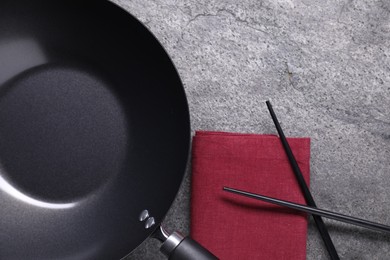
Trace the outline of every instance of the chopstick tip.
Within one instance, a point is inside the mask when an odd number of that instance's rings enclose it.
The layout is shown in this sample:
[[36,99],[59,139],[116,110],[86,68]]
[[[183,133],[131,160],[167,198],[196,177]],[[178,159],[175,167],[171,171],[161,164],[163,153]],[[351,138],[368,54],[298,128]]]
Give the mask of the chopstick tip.
[[238,190],[228,187],[224,186],[222,190],[226,192],[233,192],[233,193]]

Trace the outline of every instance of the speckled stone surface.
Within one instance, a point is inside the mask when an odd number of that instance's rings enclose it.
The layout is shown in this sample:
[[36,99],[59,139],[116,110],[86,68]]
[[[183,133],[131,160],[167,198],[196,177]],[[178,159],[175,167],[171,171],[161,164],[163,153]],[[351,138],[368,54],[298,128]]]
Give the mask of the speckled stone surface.
[[[240,0],[114,0],[146,25],[163,45],[173,60],[181,76],[188,96],[193,130],[214,130],[259,133],[277,133],[263,101],[270,99],[287,136],[308,136],[312,138],[311,165],[311,190],[319,207],[390,225],[390,0],[328,0]],[[326,220],[335,245],[342,259],[390,259],[390,235],[372,231],[333,221]],[[189,233],[189,203],[190,171],[188,171],[180,192],[164,223],[171,230],[181,230],[185,235]],[[310,221],[307,245],[307,259],[328,259],[326,251],[312,221]],[[158,251],[159,242],[149,239],[125,259],[165,259]]]

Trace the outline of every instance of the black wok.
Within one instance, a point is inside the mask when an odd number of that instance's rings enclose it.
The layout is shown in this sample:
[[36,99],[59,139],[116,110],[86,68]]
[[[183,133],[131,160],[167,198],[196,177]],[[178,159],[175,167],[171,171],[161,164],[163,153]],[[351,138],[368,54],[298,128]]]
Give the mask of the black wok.
[[[152,234],[163,241],[168,240],[164,250],[175,251],[165,233],[159,227],[178,190],[185,171],[190,141],[190,125],[188,108],[184,91],[179,77],[170,59],[159,43],[143,25],[119,7],[107,1],[4,0],[0,4],[0,251],[0,259],[119,259],[125,256]],[[183,254],[192,250],[187,248],[194,241],[177,239],[176,245],[180,243],[187,250]]]

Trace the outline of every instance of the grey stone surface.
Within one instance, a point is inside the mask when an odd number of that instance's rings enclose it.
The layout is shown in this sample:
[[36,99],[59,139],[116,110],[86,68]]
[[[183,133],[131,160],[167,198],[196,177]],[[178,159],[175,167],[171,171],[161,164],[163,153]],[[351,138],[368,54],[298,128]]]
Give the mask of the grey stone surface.
[[[163,45],[173,60],[181,76],[188,96],[193,130],[216,130],[261,133],[276,133],[264,102],[270,98],[287,136],[308,136],[312,138],[311,189],[317,203],[320,207],[390,225],[390,0],[328,0],[240,0],[113,0],[145,23]],[[390,235],[372,231],[332,221],[326,221],[335,244],[342,259],[390,259]],[[189,233],[189,170],[181,190],[165,222],[167,227]],[[310,222],[307,245],[307,259],[329,259],[313,222]],[[158,242],[149,239],[126,259],[164,259],[158,251]]]

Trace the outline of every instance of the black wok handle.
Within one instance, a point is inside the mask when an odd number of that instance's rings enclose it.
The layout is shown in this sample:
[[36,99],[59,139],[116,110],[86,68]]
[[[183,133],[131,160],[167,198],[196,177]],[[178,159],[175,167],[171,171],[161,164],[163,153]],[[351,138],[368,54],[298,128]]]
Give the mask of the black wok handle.
[[189,237],[185,237],[181,242],[174,250],[170,255],[168,259],[171,260],[216,260],[219,259],[201,245],[197,242]]
[[197,242],[189,237],[183,237],[180,233],[174,232],[165,240],[161,247],[161,252],[167,256],[169,260],[217,260],[219,259]]

